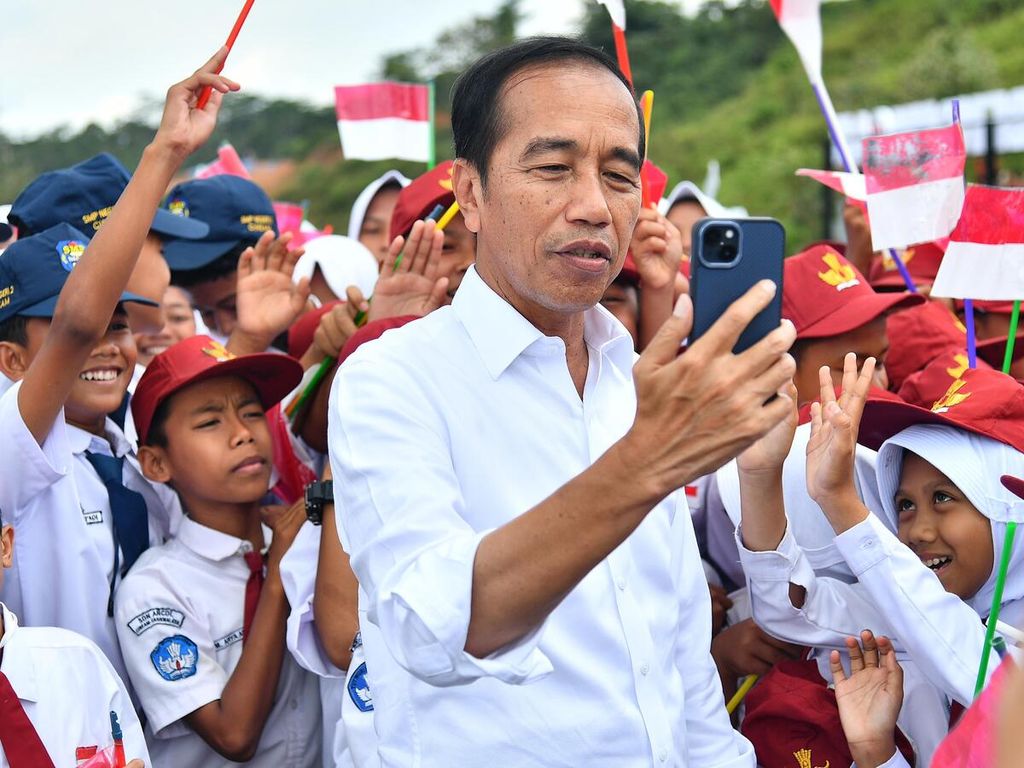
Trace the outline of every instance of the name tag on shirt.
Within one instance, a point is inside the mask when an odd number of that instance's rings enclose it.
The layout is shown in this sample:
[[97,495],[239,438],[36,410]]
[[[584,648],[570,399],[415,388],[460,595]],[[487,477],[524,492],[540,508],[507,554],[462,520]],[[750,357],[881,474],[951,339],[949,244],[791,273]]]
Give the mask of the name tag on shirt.
[[230,646],[242,641],[243,637],[243,629],[239,628],[233,632],[221,638],[214,641],[214,646],[217,651],[223,650]]
[[88,512],[83,508],[81,508],[83,519],[86,525],[94,525],[103,523],[103,512],[98,510],[96,511]]
[[127,625],[138,637],[146,631],[156,625],[165,625],[180,628],[185,618],[183,612],[168,607],[154,607],[140,614],[129,621]]

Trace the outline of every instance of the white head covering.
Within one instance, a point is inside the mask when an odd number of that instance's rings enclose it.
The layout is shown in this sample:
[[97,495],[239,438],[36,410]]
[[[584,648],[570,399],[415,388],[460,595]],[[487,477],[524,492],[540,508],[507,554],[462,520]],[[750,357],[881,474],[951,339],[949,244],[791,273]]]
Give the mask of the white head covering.
[[403,188],[409,185],[410,180],[397,170],[390,170],[372,182],[360,192],[353,204],[351,212],[348,230],[348,237],[354,240],[358,239],[368,207],[376,195],[385,184],[397,182]]
[[331,291],[340,298],[344,299],[348,286],[356,285],[365,297],[372,294],[378,275],[378,263],[370,251],[357,240],[339,235],[325,235],[309,241],[304,245],[305,252],[296,263],[293,274],[293,281],[297,283],[303,277],[312,278],[315,268],[319,267]]
[[[797,428],[792,446],[783,466],[783,490],[785,509],[790,531],[816,573],[848,582],[854,581],[855,577],[834,543],[835,533],[821,509],[809,496],[806,483],[806,447],[810,437],[811,424],[804,424]],[[869,509],[879,509],[879,504],[875,476],[876,453],[858,444],[855,459],[855,481],[859,495]],[[736,461],[732,460],[717,471],[716,478],[722,503],[734,525],[738,526],[741,520],[738,470]],[[894,519],[882,518],[889,529],[895,530]]]
[[704,193],[697,184],[688,180],[678,182],[668,195],[660,201],[658,207],[660,213],[667,215],[672,206],[681,201],[691,199],[697,201],[704,209],[708,217],[717,218],[732,218],[748,216],[747,209],[741,206],[731,207],[726,207],[713,198]]
[[[1022,519],[1024,502],[1003,486],[999,480],[1002,475],[1024,476],[1024,454],[1001,442],[950,426],[928,424],[911,426],[886,441],[879,450],[876,472],[882,505],[888,515],[896,517],[895,494],[899,484],[905,452],[909,451],[921,457],[950,479],[978,511],[991,520],[994,554],[993,572],[979,591],[966,602],[984,618],[990,613],[998,567],[1002,554],[1007,520]],[[1016,557],[1011,560],[1004,589],[1002,605],[1006,606],[1024,597],[1024,558]]]

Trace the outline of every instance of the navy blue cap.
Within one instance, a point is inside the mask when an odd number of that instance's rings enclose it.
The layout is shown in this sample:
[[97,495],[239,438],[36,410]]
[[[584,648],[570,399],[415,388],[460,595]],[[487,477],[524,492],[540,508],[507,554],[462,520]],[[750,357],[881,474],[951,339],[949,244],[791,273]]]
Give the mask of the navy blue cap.
[[[65,223],[92,235],[108,217],[130,178],[129,172],[118,160],[108,153],[102,153],[69,168],[44,173],[28,185],[18,196],[14,202],[8,218],[19,230],[21,236],[35,234],[60,223]],[[198,239],[207,235],[208,227],[201,219],[187,219],[171,216],[166,210],[158,209],[151,226],[152,231],[168,237]]]
[[231,175],[219,175],[208,178],[183,182],[172,189],[165,202],[165,208],[177,216],[196,216],[209,224],[209,233],[201,240],[167,242],[164,247],[164,256],[173,271],[186,271],[202,268],[241,245],[253,245],[265,231],[273,230],[276,235],[278,231],[272,202],[259,186],[247,179]]
[[[16,241],[0,254],[0,323],[18,315],[29,317],[52,317],[61,291],[71,271],[75,268],[90,239],[69,225],[62,222],[42,232]],[[120,298],[120,302],[133,302],[155,306],[157,303],[125,291]]]

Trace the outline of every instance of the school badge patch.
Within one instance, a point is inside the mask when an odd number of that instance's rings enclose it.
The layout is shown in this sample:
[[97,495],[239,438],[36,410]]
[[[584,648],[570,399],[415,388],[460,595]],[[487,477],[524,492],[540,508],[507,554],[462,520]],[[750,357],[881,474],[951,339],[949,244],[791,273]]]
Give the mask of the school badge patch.
[[185,201],[179,197],[168,201],[168,211],[172,214],[177,216],[186,217],[190,217],[190,211]]
[[182,635],[174,635],[161,640],[150,654],[152,663],[159,674],[167,681],[175,681],[188,678],[196,674],[198,661],[198,650],[196,644],[188,638]]
[[374,709],[372,695],[366,678],[367,670],[367,665],[363,661],[351,676],[348,682],[347,687],[350,697],[358,709],[362,712],[372,712]]
[[63,268],[70,273],[77,264],[85,250],[85,246],[82,242],[75,240],[64,240],[57,243],[56,250]]

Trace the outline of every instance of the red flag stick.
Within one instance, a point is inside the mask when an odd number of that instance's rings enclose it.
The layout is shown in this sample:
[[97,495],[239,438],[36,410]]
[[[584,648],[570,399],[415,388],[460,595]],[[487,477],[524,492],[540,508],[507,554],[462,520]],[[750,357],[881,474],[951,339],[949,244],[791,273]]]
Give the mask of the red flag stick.
[[633,81],[626,42],[624,30],[612,22],[612,27],[618,65],[628,81],[632,85]]
[[[254,0],[246,0],[246,1],[226,41],[226,46],[230,52],[236,40],[254,2]],[[196,105],[196,109],[203,109],[206,105],[211,95],[212,89],[208,86],[203,89]],[[223,68],[223,62],[221,66],[217,71],[218,75]]]

